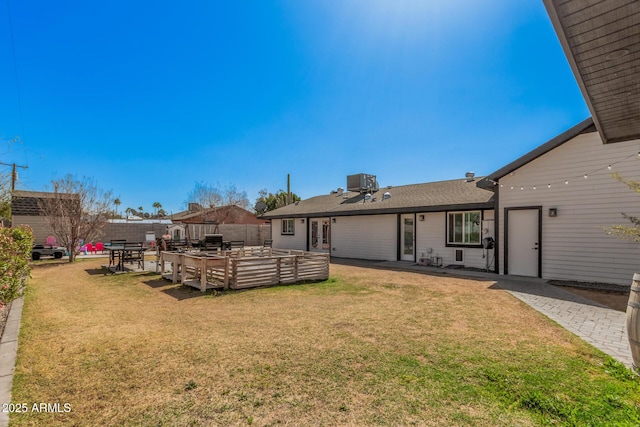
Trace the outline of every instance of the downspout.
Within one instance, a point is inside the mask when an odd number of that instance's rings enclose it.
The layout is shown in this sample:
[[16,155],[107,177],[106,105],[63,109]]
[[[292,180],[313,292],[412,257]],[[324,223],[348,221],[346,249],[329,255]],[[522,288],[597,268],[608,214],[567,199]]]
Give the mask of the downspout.
[[494,264],[494,273],[499,274],[500,250],[500,223],[499,216],[500,218],[499,203],[499,195],[500,191],[499,189],[499,185],[496,185],[495,197],[494,204]]

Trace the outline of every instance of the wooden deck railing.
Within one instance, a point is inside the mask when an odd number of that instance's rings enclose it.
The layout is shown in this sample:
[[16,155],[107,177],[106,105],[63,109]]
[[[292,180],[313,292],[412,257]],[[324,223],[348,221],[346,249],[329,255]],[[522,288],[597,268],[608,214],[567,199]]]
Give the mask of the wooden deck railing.
[[171,279],[175,284],[180,278],[180,283],[198,288],[203,292],[209,289],[243,289],[280,284],[291,284],[306,281],[319,281],[329,279],[329,255],[325,254],[291,250],[280,250],[269,248],[243,248],[238,250],[195,253],[162,252],[160,258],[161,272],[165,278],[169,278],[165,273],[165,262],[172,262],[172,272]]

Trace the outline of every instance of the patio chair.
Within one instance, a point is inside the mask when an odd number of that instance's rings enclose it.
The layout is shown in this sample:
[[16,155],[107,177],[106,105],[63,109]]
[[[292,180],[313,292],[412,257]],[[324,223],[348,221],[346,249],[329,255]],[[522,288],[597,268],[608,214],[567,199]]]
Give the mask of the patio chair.
[[271,248],[273,244],[273,240],[269,239],[268,239],[264,241],[263,246],[265,248]]
[[244,241],[242,240],[240,241],[230,241],[230,249],[243,249],[244,247]]
[[104,254],[104,244],[101,242],[97,242],[95,245],[95,252],[96,254],[99,250],[101,254]]
[[89,253],[90,254],[95,252],[93,251],[95,251],[93,246],[92,243],[87,243],[85,246],[85,254]]
[[123,255],[123,263],[127,262],[132,264],[137,262],[139,268],[144,269],[144,252],[142,243],[127,243],[124,248]]

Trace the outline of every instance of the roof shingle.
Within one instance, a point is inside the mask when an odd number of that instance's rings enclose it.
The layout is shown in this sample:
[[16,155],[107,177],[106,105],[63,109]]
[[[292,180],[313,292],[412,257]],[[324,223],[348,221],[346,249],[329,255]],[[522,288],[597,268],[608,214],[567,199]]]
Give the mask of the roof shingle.
[[[476,182],[468,182],[464,179],[443,181],[383,188],[372,194],[374,199],[370,201],[365,201],[365,194],[349,192],[317,196],[265,213],[264,218],[299,217],[306,216],[338,216],[395,213],[425,212],[458,209],[488,209],[493,208],[493,192],[476,187]],[[389,192],[391,197],[383,200],[384,192]]]

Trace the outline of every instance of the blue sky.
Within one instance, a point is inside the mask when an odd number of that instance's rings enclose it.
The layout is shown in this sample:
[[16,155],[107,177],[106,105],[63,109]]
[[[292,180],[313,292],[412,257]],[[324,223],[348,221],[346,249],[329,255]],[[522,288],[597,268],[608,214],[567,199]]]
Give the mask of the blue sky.
[[[224,187],[231,184],[247,192],[252,204],[263,187],[272,192],[286,188],[287,173],[291,174],[292,190],[305,199],[346,185],[346,175],[364,172],[376,175],[381,186],[401,185],[464,177],[466,171],[487,175],[590,116],[541,0],[465,0],[437,1],[417,0],[163,1],[69,1],[3,0],[0,19],[0,162],[29,165],[19,176],[18,189],[44,191],[51,180],[67,174],[90,177],[122,200],[121,208],[143,206],[148,212],[157,200],[168,211],[179,212],[197,181]],[[20,143],[9,142],[20,135]]]

